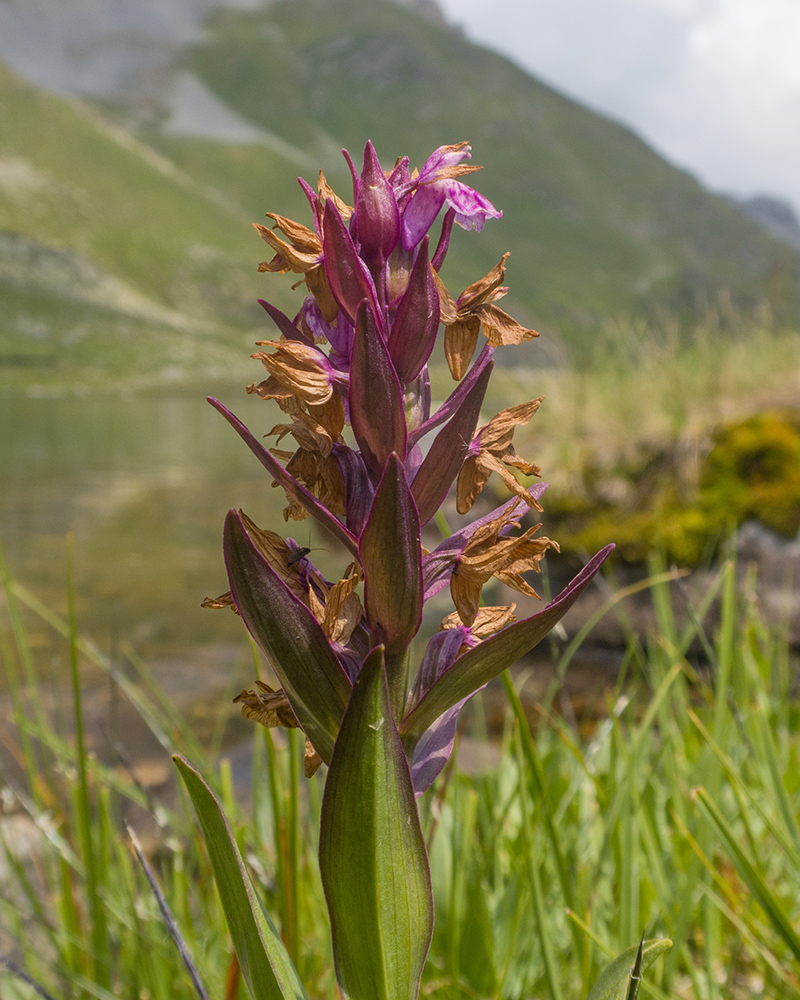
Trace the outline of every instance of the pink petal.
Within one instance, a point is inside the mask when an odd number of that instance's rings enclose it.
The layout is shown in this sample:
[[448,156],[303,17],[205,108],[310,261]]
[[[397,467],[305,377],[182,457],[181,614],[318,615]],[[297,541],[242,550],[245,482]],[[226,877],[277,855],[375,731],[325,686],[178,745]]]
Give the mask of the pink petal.
[[433,175],[444,168],[459,164],[463,158],[471,159],[471,147],[467,145],[458,150],[453,150],[446,146],[440,146],[433,152],[426,162],[420,174],[420,180],[424,182],[430,179]]
[[447,205],[456,211],[456,222],[464,228],[481,230],[487,217],[498,218],[502,217],[502,211],[496,209],[489,200],[469,186],[458,180],[445,180],[436,186],[444,189]]
[[403,215],[402,222],[402,240],[404,250],[409,251],[419,244],[429,230],[445,201],[445,192],[440,184],[434,184],[418,187]]

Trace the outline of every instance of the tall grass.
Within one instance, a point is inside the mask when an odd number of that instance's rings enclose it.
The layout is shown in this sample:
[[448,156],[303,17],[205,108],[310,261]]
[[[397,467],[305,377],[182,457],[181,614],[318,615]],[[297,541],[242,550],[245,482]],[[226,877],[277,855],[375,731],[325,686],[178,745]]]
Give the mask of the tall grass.
[[[651,588],[658,627],[646,636],[631,631],[618,678],[596,712],[576,725],[557,709],[565,697],[555,684],[535,706],[527,703],[524,667],[503,682],[509,706],[499,743],[499,763],[483,771],[458,767],[458,753],[424,803],[423,819],[432,859],[437,921],[422,990],[432,998],[520,997],[583,998],[608,958],[646,935],[667,934],[676,945],[647,977],[642,995],[704,999],[800,998],[800,891],[800,722],[791,656],[786,641],[760,621],[753,580],[738,581],[734,565],[725,564],[702,605],[687,613],[679,583],[655,572]],[[174,790],[155,800],[125,765],[111,766],[76,748],[81,710],[80,685],[72,687],[75,726],[61,730],[43,709],[44,657],[26,641],[29,616],[43,620],[75,664],[101,666],[136,706],[167,753],[180,750],[205,771],[223,803],[254,880],[313,996],[333,996],[335,987],[315,856],[322,781],[301,779],[302,744],[258,729],[254,732],[249,787],[234,787],[232,766],[201,745],[133,657],[123,671],[20,586],[7,580],[0,649],[8,682],[11,726],[3,726],[5,746],[17,760],[3,788],[0,824],[0,952],[52,996],[76,998],[186,998],[197,995],[124,829],[126,821],[137,831],[207,994],[232,1000],[237,972],[208,862],[186,801]],[[13,1000],[43,995],[0,962],[0,996]],[[555,652],[559,677],[575,652],[574,645]],[[476,734],[486,725],[477,699],[470,720]],[[705,627],[713,605],[717,624]]]

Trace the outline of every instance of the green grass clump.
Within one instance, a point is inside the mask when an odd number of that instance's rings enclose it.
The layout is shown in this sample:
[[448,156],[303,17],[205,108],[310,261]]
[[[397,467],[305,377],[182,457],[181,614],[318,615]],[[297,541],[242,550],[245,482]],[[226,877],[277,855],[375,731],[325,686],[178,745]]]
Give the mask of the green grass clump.
[[793,410],[763,412],[719,427],[714,435],[712,448],[705,461],[701,473],[698,503],[709,509],[716,511],[728,510],[737,523],[749,518],[755,518],[769,528],[785,537],[793,537],[800,527],[800,412]]
[[[422,991],[428,997],[585,998],[608,958],[646,936],[669,936],[676,944],[642,985],[642,996],[720,1000],[799,999],[800,902],[800,708],[796,700],[794,665],[786,641],[760,621],[753,580],[738,581],[734,565],[725,564],[700,605],[688,611],[675,575],[659,572],[650,581],[656,625],[649,635],[633,634],[600,704],[577,720],[561,682],[585,635],[554,651],[555,680],[530,702],[524,669],[503,681],[510,708],[493,746],[480,744],[496,760],[487,768],[459,769],[468,747],[464,743],[423,804],[423,824],[431,853],[437,920]],[[134,765],[78,754],[74,737],[47,712],[46,660],[62,655],[80,667],[90,661],[107,672],[119,691],[137,707],[167,756],[178,749],[204,770],[220,798],[257,887],[313,996],[334,996],[334,981],[316,858],[322,779],[302,780],[302,742],[256,730],[248,781],[234,785],[233,769],[219,758],[219,744],[203,745],[132,655],[125,668],[104,656],[21,587],[8,581],[0,637],[14,726],[4,739],[16,760],[3,785],[0,842],[4,881],[0,901],[0,950],[55,996],[189,998],[192,986],[123,829],[129,821],[144,841],[164,894],[210,996],[224,996],[226,977],[235,973],[224,919],[188,801],[168,790],[156,795],[137,782]],[[54,639],[47,650],[30,648],[24,621],[32,613],[46,621]],[[18,977],[0,969],[3,1000],[28,1000],[35,994]],[[30,828],[28,856],[11,834],[14,822]],[[485,718],[477,701],[470,727],[473,736],[485,735]],[[76,683],[71,695],[73,718],[80,724],[84,696]],[[624,592],[612,595],[599,613],[624,612]]]
[[[0,819],[0,994],[6,1000],[26,1000],[36,994],[9,970],[12,964],[53,994],[70,998],[125,997],[171,1000],[196,996],[194,989],[132,848],[125,824],[130,824],[146,847],[161,888],[209,995],[225,996],[226,977],[238,975],[211,869],[189,800],[176,793],[171,780],[158,797],[141,779],[138,763],[128,760],[112,729],[105,735],[113,750],[112,756],[80,751],[86,712],[81,684],[72,685],[71,694],[44,680],[51,659],[106,672],[112,687],[112,703],[126,699],[138,711],[171,770],[170,754],[182,752],[202,768],[224,805],[268,908],[279,920],[298,968],[318,994],[332,994],[333,971],[324,930],[316,916],[325,909],[314,860],[313,826],[301,825],[297,780],[302,771],[303,745],[299,739],[273,740],[270,733],[257,732],[251,765],[252,811],[246,814],[236,797],[230,763],[219,758],[226,719],[237,712],[229,703],[218,714],[215,732],[202,745],[189,722],[180,716],[133,651],[123,651],[124,663],[110,659],[76,633],[74,622],[61,619],[25,590],[4,577],[6,604],[0,625],[0,653],[10,696],[12,729],[4,741],[11,754],[3,780]],[[46,652],[29,644],[26,614],[45,623],[52,637]],[[321,784],[309,786],[309,809],[318,813]],[[43,708],[55,698],[55,719]],[[297,926],[305,930],[301,946]]]

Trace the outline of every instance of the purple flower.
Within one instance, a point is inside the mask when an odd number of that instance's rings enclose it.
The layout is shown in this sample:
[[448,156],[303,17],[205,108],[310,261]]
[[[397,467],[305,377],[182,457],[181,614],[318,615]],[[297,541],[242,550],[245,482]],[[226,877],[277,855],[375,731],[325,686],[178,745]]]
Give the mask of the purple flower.
[[407,251],[416,247],[428,231],[445,202],[455,211],[455,221],[465,229],[482,231],[486,218],[502,218],[502,211],[497,210],[486,198],[457,178],[482,168],[460,163],[463,158],[471,158],[469,143],[462,142],[455,145],[439,147],[428,159],[418,177],[402,185],[401,191],[411,189],[414,193],[402,216],[402,232],[403,246]]

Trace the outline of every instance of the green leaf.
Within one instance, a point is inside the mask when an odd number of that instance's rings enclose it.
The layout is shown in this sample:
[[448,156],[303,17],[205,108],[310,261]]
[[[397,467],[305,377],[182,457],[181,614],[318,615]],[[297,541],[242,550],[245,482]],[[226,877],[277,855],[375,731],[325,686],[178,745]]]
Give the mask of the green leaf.
[[174,759],[194,805],[212,865],[217,886],[243,976],[254,1000],[307,1000],[306,993],[277,931],[257,896],[222,811],[211,791],[199,773],[182,757],[175,755]]
[[320,834],[320,867],[331,923],[336,971],[342,994],[355,1000],[415,1000],[433,929],[433,903],[427,854],[420,826],[409,769],[390,708],[382,646],[370,652],[357,679],[336,742],[324,793]]
[[223,546],[228,576],[236,606],[250,633],[268,656],[300,725],[323,760],[329,762],[340,720],[350,693],[350,684],[321,627],[308,608],[295,598],[254,545],[236,511],[231,509],[226,519]]
[[[657,958],[671,947],[672,943],[670,939],[651,939],[629,948],[619,955],[604,971],[593,987],[587,1000],[635,1000],[642,974],[650,967]],[[637,966],[636,979],[632,974]]]

